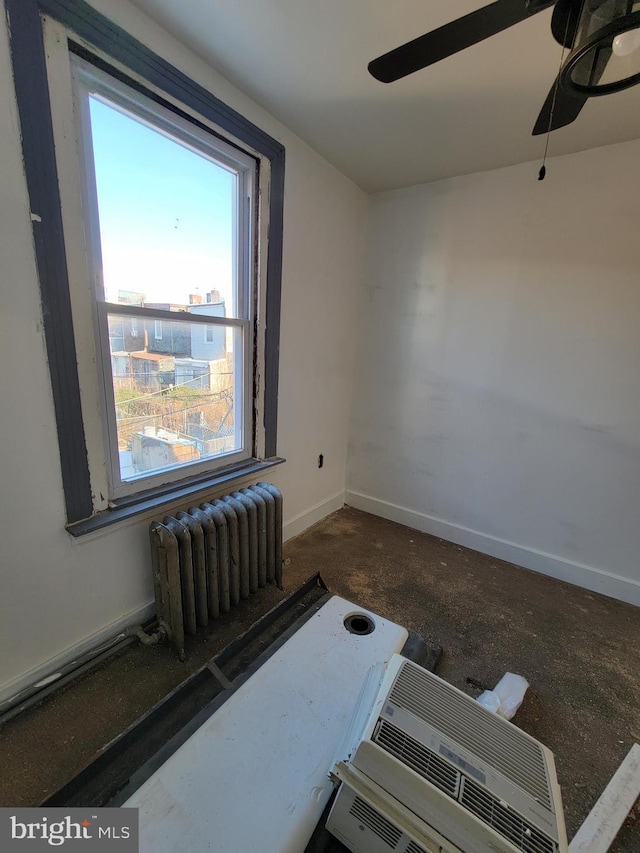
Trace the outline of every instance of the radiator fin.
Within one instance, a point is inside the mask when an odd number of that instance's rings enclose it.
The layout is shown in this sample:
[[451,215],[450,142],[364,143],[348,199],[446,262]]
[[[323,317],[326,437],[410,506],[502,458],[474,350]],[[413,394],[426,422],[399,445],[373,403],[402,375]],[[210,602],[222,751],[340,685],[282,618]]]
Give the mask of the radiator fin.
[[390,847],[395,849],[402,835],[402,833],[393,823],[383,816],[375,809],[359,797],[356,796],[350,809],[349,814],[366,826]]
[[552,805],[543,755],[540,745],[528,737],[516,727],[485,711],[468,697],[453,691],[425,670],[406,663],[399,672],[388,699],[395,705],[407,711],[453,740],[504,775],[508,779],[550,810]]
[[449,764],[432,751],[409,735],[385,720],[381,721],[373,740],[379,745],[441,790],[453,798],[457,797],[460,781],[460,773]]
[[557,845],[551,840],[509,807],[476,783],[465,777],[463,781],[460,797],[460,802],[465,808],[508,840],[516,847],[524,853],[555,853]]

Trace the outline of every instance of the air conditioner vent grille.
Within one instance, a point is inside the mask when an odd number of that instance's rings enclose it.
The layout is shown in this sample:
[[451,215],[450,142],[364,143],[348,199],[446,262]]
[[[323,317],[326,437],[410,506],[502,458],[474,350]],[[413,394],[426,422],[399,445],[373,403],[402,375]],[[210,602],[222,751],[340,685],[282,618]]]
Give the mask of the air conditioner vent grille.
[[366,826],[387,844],[390,848],[395,849],[403,833],[396,826],[383,816],[375,809],[359,797],[355,797],[349,812],[358,821]]
[[427,852],[414,841],[411,841],[406,848],[405,853],[425,853]]
[[460,773],[455,770],[445,761],[432,751],[406,733],[387,721],[382,720],[374,737],[374,741],[388,752],[418,773],[438,788],[453,798],[457,797],[460,781]]
[[524,853],[556,853],[557,847],[555,843],[503,803],[477,784],[465,777],[462,784],[462,788],[459,800],[462,805],[508,840]]
[[539,744],[514,727],[488,713],[467,697],[457,693],[425,670],[408,663],[403,665],[397,676],[389,697],[391,703],[407,711],[453,740],[498,771],[550,810],[552,806],[543,754]]

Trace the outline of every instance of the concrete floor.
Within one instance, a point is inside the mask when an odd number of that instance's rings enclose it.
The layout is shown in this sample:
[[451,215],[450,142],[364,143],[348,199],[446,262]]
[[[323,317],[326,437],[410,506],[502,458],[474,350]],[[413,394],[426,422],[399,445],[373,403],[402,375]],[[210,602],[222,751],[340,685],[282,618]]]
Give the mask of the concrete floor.
[[[563,793],[569,839],[574,834],[635,740],[640,743],[640,610],[347,507],[285,545],[287,592],[319,570],[330,590],[420,633],[426,641],[445,648],[438,674],[473,696],[481,692],[466,680],[493,686],[506,670],[524,675],[532,685],[514,722],[553,750]],[[192,642],[185,665],[177,662],[168,648],[132,648],[10,722],[0,731],[0,806],[35,805],[77,773],[99,749],[284,595],[271,587],[218,622],[209,636]],[[640,852],[640,808],[637,803],[613,847],[612,853]]]

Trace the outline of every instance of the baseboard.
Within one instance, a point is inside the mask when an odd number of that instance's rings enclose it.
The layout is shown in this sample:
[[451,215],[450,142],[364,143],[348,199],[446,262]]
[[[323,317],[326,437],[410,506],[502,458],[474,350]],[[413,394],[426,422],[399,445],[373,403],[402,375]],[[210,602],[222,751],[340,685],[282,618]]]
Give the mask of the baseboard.
[[155,614],[155,603],[150,603],[142,607],[132,611],[43,663],[22,674],[17,678],[0,686],[0,706],[12,699],[19,697],[21,693],[43,688],[55,682],[62,675],[61,670],[71,666],[74,662],[89,652],[97,654],[117,639],[126,628],[144,623]]
[[334,495],[324,500],[286,522],[283,531],[284,542],[298,535],[308,528],[322,520],[331,513],[340,509],[344,506],[345,498],[345,492],[342,490]]
[[588,565],[575,562],[476,531],[467,527],[403,507],[358,492],[346,490],[345,503],[350,506],[458,544],[491,556],[619,600],[640,606],[640,582],[625,578]]

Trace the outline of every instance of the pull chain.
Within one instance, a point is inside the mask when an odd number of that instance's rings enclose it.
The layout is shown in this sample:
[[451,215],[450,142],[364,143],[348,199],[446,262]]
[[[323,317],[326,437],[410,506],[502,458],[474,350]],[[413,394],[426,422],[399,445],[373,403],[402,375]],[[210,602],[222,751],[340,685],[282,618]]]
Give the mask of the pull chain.
[[546,162],[549,145],[551,129],[552,127],[558,89],[560,81],[560,74],[564,61],[567,37],[571,15],[568,14],[565,29],[565,35],[563,41],[559,69],[554,86],[547,133],[542,165],[539,171],[538,180],[543,181],[546,175]]

